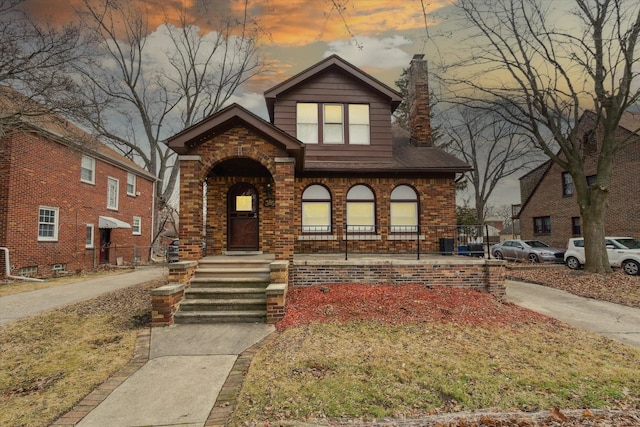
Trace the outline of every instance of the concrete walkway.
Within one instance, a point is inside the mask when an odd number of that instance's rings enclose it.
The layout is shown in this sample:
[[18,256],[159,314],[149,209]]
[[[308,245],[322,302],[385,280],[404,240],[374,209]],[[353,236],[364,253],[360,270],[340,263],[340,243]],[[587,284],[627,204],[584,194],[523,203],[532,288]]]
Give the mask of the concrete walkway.
[[640,347],[640,309],[578,296],[553,288],[545,286],[507,280],[506,300],[545,315],[555,318],[578,328],[596,333],[622,342],[631,346]]
[[[211,412],[223,386],[228,379],[240,354],[272,333],[276,329],[270,324],[210,324],[206,325],[177,325],[169,327],[152,328],[149,361],[111,392],[106,399],[77,423],[77,427],[98,427],[165,426],[198,427],[213,425],[225,425],[224,421],[215,421]],[[242,381],[243,373],[238,371],[238,388]],[[249,359],[242,370],[248,368]]]
[[132,271],[116,275],[111,275],[54,287],[0,297],[0,325],[30,316],[69,304],[90,299],[106,293],[156,279],[162,278],[166,271],[166,267],[158,266],[151,266],[147,267],[139,267]]

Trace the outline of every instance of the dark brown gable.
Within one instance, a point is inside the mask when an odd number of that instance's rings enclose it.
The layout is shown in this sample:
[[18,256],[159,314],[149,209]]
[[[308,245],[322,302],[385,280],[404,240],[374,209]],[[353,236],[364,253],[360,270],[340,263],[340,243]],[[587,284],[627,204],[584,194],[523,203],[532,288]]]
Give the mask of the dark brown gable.
[[306,161],[328,161],[347,158],[358,161],[374,162],[389,160],[392,154],[391,116],[389,99],[383,96],[378,92],[373,91],[359,80],[354,80],[352,76],[339,69],[329,68],[305,81],[304,85],[295,86],[279,96],[274,108],[275,116],[275,125],[290,135],[297,136],[296,121],[296,107],[298,102],[317,103],[320,107],[324,104],[339,104],[345,107],[349,104],[365,104],[369,106],[370,124],[370,143],[366,145],[351,145],[346,141],[341,144],[306,144]]
[[306,84],[307,80],[331,68],[335,70],[341,70],[343,73],[351,76],[353,80],[358,80],[372,91],[377,92],[382,96],[388,99],[388,103],[390,107],[389,114],[395,110],[402,100],[400,93],[371,76],[363,72],[359,69],[336,55],[332,55],[324,60],[290,78],[268,90],[264,93],[271,122],[276,123],[274,115],[274,106],[281,95],[297,86]]

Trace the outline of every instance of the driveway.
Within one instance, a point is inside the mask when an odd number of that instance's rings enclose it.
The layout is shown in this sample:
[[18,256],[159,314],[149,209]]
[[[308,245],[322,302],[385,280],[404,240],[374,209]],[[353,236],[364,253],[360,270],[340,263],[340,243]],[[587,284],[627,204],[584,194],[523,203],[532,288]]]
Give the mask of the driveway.
[[506,294],[507,301],[559,320],[578,328],[590,331],[622,342],[631,346],[640,347],[640,309],[578,296],[550,287],[508,280]]

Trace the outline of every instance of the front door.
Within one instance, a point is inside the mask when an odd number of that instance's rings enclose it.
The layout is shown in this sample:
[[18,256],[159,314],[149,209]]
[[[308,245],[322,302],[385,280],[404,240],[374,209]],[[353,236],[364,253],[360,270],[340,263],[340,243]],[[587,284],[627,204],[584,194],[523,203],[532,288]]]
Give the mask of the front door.
[[228,250],[233,251],[255,251],[259,250],[259,242],[258,193],[256,188],[252,185],[248,183],[237,183],[230,188],[228,194],[227,206],[228,210]]
[[99,228],[100,240],[100,245],[99,264],[109,264],[110,260],[110,254],[111,236],[110,238],[111,233],[111,229],[107,228]]

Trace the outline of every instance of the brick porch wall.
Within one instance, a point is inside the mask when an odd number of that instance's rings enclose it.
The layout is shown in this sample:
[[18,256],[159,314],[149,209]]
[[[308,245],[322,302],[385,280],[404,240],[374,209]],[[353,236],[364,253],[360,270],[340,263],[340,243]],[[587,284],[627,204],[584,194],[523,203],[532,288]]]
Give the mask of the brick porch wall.
[[436,259],[417,262],[405,261],[373,261],[358,263],[354,262],[324,261],[295,261],[290,273],[290,283],[294,286],[305,286],[346,283],[369,284],[388,284],[392,285],[413,284],[422,284],[430,286],[445,286],[475,290],[491,294],[499,298],[503,298],[505,291],[505,283],[504,262],[493,260],[445,260]]

